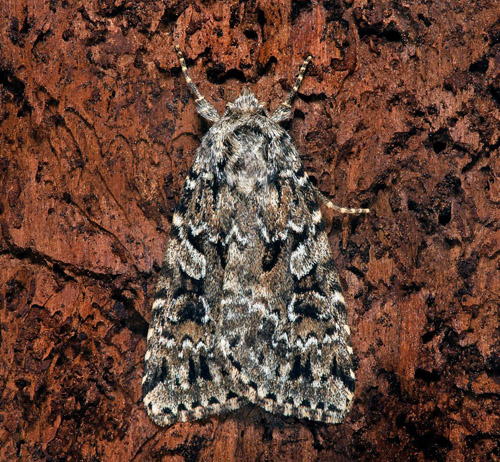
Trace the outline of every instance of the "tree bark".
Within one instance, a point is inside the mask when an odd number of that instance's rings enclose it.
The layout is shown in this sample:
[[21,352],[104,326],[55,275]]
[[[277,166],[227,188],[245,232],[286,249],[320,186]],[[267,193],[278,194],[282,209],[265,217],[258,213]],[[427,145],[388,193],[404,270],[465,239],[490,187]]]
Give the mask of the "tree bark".
[[[500,6],[495,0],[411,2],[344,0],[274,2],[269,0],[216,2],[95,0],[70,2],[66,0],[3,1],[0,18],[0,322],[0,459],[7,461],[339,461],[500,461],[499,397],[500,211]],[[167,242],[173,210],[196,147],[208,126],[197,115],[173,49],[176,42],[184,50],[192,79],[220,112],[247,84],[268,108],[273,109],[283,100],[305,55],[314,56],[287,126],[317,187],[340,206],[370,206],[372,215],[344,218],[325,210],[332,249],[346,294],[354,350],[358,359],[354,407],[343,424],[331,425],[287,419],[254,408],[161,429],[149,420],[142,405],[141,380],[152,295]]]

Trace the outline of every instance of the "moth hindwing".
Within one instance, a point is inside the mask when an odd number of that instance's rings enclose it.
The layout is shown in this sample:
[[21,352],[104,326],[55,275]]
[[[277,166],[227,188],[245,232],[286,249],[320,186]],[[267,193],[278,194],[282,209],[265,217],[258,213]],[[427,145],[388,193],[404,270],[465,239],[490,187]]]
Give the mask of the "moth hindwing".
[[289,135],[278,123],[290,116],[292,99],[300,85],[310,58],[306,58],[288,98],[271,115],[246,88],[221,116],[200,93],[190,78],[181,52],[177,49],[182,69],[201,115],[214,123],[202,140],[176,206],[167,250],[156,292],[148,338],[143,384],[144,402],[150,416],[158,425],[167,425],[236,409],[244,404],[253,403],[271,412],[325,422],[340,422],[350,409],[355,383],[345,305],[318,203],[317,192],[305,172],[298,153]]

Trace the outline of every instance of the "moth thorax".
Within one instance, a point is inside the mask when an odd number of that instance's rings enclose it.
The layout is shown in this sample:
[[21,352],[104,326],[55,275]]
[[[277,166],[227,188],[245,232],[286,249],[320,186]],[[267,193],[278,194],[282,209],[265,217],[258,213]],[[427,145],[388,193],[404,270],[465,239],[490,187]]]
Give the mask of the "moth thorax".
[[244,126],[234,132],[230,139],[228,155],[228,160],[226,168],[226,174],[229,185],[236,188],[242,193],[249,194],[267,184],[267,179],[269,175],[269,165],[267,161],[267,143],[263,134],[250,127]]

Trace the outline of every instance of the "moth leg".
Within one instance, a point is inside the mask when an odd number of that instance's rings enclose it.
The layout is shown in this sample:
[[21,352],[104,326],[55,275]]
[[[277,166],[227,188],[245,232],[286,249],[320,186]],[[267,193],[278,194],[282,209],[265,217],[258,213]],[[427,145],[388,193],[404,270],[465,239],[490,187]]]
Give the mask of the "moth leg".
[[178,45],[176,45],[175,50],[178,56],[182,71],[190,90],[196,98],[195,101],[197,105],[197,110],[200,115],[206,119],[213,122],[217,122],[220,118],[220,117],[216,110],[206,99],[199,91],[195,84],[189,76],[187,66],[185,60],[181,51]]
[[313,186],[319,198],[324,202],[327,207],[336,211],[340,213],[347,214],[365,214],[370,213],[370,209],[364,208],[346,208],[338,206],[334,204],[315,186]]
[[301,84],[305,74],[307,67],[309,63],[313,58],[310,54],[305,60],[302,65],[296,78],[295,83],[292,89],[283,103],[281,103],[271,116],[271,119],[275,122],[281,122],[285,120],[290,117],[291,111],[291,105],[294,98]]

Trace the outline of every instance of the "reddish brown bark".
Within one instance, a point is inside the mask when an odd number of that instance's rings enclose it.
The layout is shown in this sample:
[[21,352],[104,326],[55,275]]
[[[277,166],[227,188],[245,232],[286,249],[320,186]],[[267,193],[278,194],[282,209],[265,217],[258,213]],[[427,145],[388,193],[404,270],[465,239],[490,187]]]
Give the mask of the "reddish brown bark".
[[[499,398],[500,208],[500,8],[496,1],[364,2],[358,0],[217,2],[93,0],[87,2],[10,0],[2,3],[0,63],[0,224],[0,321],[0,460],[105,461],[114,460],[211,461],[491,461],[500,460]],[[172,211],[194,150],[206,128],[195,112],[173,50],[176,41],[185,51],[193,80],[220,111],[247,84],[272,109],[283,99],[305,54],[315,55],[288,127],[320,189],[341,205],[369,205],[374,213],[345,221],[328,213],[331,243],[346,292],[354,348],[359,360],[355,404],[345,423],[333,426],[284,419],[253,409],[164,429],[154,426],[142,408],[140,383],[152,292],[168,236]]]

